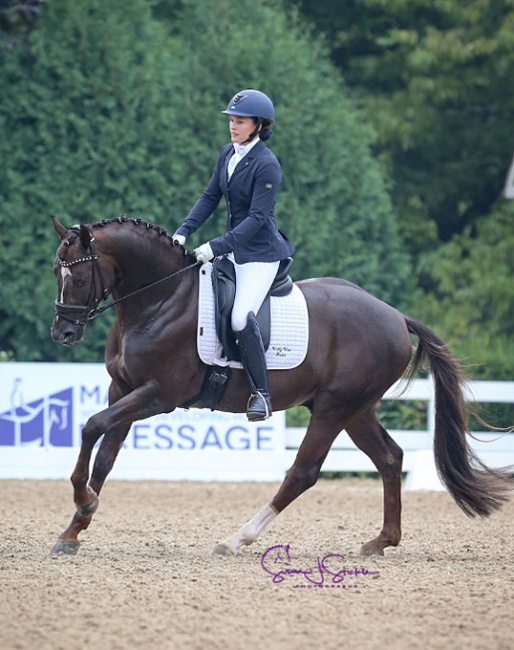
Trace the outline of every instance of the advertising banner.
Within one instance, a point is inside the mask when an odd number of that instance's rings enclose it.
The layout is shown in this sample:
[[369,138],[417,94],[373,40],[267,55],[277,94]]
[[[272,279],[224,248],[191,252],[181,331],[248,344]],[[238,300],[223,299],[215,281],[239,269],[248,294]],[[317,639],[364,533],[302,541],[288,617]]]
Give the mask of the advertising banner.
[[[111,473],[110,478],[129,479],[235,481],[242,480],[276,481],[284,478],[284,463],[285,413],[281,411],[265,422],[249,423],[244,414],[229,414],[207,409],[178,409],[172,413],[159,415],[133,424]],[[55,479],[68,478],[71,474],[79,451],[82,429],[89,417],[107,407],[109,377],[103,364],[61,363],[0,363],[0,478],[28,478]]]

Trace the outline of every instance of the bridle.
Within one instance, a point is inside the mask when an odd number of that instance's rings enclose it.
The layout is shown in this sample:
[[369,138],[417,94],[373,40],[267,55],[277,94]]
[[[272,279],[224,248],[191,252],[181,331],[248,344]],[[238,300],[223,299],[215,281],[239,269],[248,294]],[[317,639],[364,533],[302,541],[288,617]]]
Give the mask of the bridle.
[[[89,249],[91,254],[72,261],[65,261],[57,254],[57,260],[61,267],[67,268],[84,263],[92,262],[92,270],[88,298],[85,305],[76,305],[63,303],[57,300],[55,302],[55,312],[57,316],[73,324],[84,328],[87,321],[95,317],[99,303],[107,297],[109,293],[109,289],[104,282],[98,260],[99,257],[96,252],[95,240],[90,226],[87,226],[90,234]],[[100,280],[100,284],[102,288],[101,298],[96,297],[97,276]],[[75,228],[70,229],[77,232]]]
[[[110,290],[104,281],[99,263],[99,256],[96,252],[95,238],[92,233],[91,226],[88,226],[90,237],[89,247],[91,254],[73,261],[65,261],[57,254],[57,260],[61,267],[67,268],[78,264],[92,262],[92,269],[90,286],[86,305],[72,305],[55,300],[55,315],[67,321],[84,329],[87,322],[95,318],[108,309],[148,289],[164,282],[188,270],[201,265],[198,261],[153,282],[138,288],[127,294],[100,307],[100,303],[108,297]],[[101,298],[96,297],[97,277],[100,281],[101,291]]]

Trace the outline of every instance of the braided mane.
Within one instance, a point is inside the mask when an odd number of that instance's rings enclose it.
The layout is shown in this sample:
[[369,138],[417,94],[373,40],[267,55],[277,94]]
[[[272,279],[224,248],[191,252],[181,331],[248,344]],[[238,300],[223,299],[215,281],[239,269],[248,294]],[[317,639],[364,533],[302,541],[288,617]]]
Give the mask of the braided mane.
[[166,229],[144,220],[140,218],[135,218],[127,217],[124,215],[119,215],[116,217],[101,220],[92,224],[93,228],[103,227],[114,223],[118,223],[122,224],[127,223],[131,223],[137,226],[142,225],[148,230],[152,230],[156,232],[159,237],[164,237],[173,245],[172,237],[168,233]]
[[[159,237],[163,237],[172,247],[175,246],[171,235],[169,235],[166,229],[140,218],[133,218],[120,214],[118,216],[91,223],[91,228],[101,228],[113,224],[121,224],[130,223],[137,226],[143,226],[149,231],[155,232]],[[191,252],[185,250],[185,253],[188,258],[193,258],[195,259]]]

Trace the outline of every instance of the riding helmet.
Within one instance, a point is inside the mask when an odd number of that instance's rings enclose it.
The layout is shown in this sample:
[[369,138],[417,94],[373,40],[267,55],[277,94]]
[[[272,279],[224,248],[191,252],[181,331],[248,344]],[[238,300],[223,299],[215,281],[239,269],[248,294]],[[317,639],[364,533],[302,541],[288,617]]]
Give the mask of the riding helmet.
[[251,89],[246,89],[239,92],[231,99],[223,113],[230,115],[245,117],[256,117],[274,122],[274,107],[270,98],[264,93],[260,91]]

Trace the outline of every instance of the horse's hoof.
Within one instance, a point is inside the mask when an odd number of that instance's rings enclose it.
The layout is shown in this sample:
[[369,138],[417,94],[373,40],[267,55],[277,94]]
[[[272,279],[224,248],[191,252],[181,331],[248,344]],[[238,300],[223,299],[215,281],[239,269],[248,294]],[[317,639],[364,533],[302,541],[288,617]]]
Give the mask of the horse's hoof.
[[231,556],[235,556],[236,554],[230,546],[229,544],[223,542],[216,544],[216,545],[213,550],[213,554],[216,555]]
[[81,515],[87,517],[92,516],[96,511],[98,507],[99,503],[99,498],[95,495],[92,501],[88,503],[81,506],[77,505],[77,512]]
[[57,541],[51,551],[51,555],[65,554],[66,555],[75,555],[77,552],[81,542],[76,541],[62,540],[57,540]]
[[368,557],[375,556],[384,556],[384,549],[368,543],[363,545],[360,550],[360,555]]

